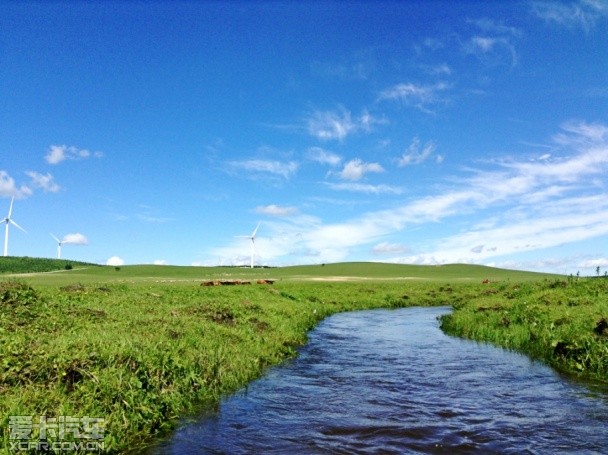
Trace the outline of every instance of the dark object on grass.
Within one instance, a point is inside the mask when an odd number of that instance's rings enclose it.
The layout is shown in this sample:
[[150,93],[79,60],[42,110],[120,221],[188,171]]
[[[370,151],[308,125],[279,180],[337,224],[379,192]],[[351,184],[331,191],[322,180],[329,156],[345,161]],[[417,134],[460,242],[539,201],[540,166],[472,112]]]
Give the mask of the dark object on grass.
[[594,331],[597,335],[601,335],[608,336],[608,321],[604,318],[602,318],[597,324],[595,328],[593,329]]

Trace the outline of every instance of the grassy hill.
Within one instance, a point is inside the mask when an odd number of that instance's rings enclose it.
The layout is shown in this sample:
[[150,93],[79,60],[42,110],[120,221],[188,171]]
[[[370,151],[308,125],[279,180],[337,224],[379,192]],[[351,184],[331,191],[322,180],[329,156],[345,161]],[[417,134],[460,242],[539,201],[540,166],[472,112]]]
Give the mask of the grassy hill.
[[487,279],[491,281],[504,280],[534,280],[548,277],[549,275],[540,273],[502,269],[479,265],[461,264],[437,265],[438,266],[364,262],[346,262],[325,265],[295,266],[281,268],[279,273],[292,278],[335,277],[343,277],[377,279],[415,279],[444,281],[449,280],[482,280]]
[[[255,280],[262,278],[286,281],[350,281],[419,280],[435,282],[480,282],[484,280],[494,281],[533,281],[553,276],[548,274],[502,269],[478,265],[458,264],[435,266],[395,264],[366,262],[351,262],[317,265],[307,265],[271,268],[222,267],[166,266],[153,265],[105,266],[63,260],[31,258],[9,258],[0,258],[0,274],[32,274],[20,277],[35,285],[64,285],[77,282],[82,283],[107,282],[150,283],[179,282],[188,283],[205,280],[226,279]],[[49,271],[60,271],[63,273],[41,274]]]
[[37,258],[27,257],[20,257],[8,256],[6,257],[0,257],[0,274],[11,274],[34,273],[39,273],[71,269],[77,267],[87,266],[86,267],[94,266],[94,264],[80,262],[63,259]]

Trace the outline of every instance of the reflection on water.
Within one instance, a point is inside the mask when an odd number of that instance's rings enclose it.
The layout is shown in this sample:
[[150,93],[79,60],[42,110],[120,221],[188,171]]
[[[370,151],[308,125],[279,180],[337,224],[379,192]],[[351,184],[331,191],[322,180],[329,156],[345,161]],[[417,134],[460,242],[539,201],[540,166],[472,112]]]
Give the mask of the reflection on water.
[[439,330],[437,317],[450,311],[446,307],[364,311],[339,314],[326,319],[310,334],[309,343],[302,348],[297,359],[273,369],[246,389],[223,401],[218,411],[203,415],[195,422],[185,423],[175,434],[152,452],[157,454],[276,453],[480,453],[608,453],[608,405],[605,394],[566,380],[547,367],[523,356],[486,345],[446,336]]

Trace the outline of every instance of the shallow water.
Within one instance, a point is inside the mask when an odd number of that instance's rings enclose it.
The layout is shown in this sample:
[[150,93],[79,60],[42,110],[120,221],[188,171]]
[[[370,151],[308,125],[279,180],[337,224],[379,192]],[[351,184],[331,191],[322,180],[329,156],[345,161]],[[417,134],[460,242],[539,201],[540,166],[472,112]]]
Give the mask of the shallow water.
[[439,328],[437,317],[451,310],[444,307],[362,311],[335,315],[322,322],[309,336],[309,343],[301,349],[298,358],[273,369],[242,391],[224,400],[218,410],[201,415],[193,422],[185,422],[172,437],[150,452],[155,454],[326,453],[340,454],[373,453],[608,453],[608,391],[568,380],[547,367],[524,356],[487,345],[446,336]]

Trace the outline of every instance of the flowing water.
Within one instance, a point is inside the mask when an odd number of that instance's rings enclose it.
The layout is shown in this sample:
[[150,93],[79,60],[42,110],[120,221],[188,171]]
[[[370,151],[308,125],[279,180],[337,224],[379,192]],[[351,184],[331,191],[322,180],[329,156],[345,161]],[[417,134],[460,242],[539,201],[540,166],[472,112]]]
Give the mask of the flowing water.
[[487,345],[447,336],[441,332],[437,318],[451,309],[443,307],[363,311],[335,315],[322,322],[309,336],[309,341],[294,360],[275,368],[240,392],[223,400],[218,409],[199,416],[195,421],[185,422],[172,437],[153,450],[154,454],[267,454],[470,453],[608,453],[608,390],[575,382],[557,374],[549,368],[524,356]]

